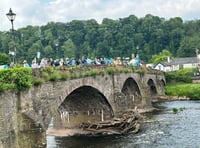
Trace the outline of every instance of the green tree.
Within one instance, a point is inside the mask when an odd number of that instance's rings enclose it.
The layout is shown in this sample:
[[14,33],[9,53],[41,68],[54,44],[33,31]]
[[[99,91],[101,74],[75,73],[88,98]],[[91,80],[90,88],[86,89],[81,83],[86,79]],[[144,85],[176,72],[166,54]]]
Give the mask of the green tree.
[[180,57],[184,57],[189,56],[187,57],[195,56],[196,54],[196,48],[199,48],[200,46],[200,39],[199,35],[194,35],[196,36],[188,37],[184,37],[186,38],[182,40],[180,44],[180,46],[177,52],[177,55]]
[[64,43],[64,44],[61,48],[62,52],[63,50],[64,56],[65,57],[71,58],[75,56],[75,49],[76,49],[74,44],[72,40],[70,39],[69,39],[65,42]]
[[[181,57],[186,56],[194,56],[196,48],[200,48],[200,42],[199,38],[200,34],[200,20],[195,20],[183,22],[183,21],[180,17],[170,18],[169,20],[148,14],[145,17],[139,18],[133,15],[127,17],[114,20],[105,17],[100,25],[95,19],[87,20],[74,20],[68,23],[56,22],[49,22],[48,24],[41,26],[28,26],[15,31],[16,39],[14,43],[12,32],[0,32],[0,51],[7,54],[9,50],[13,51],[16,45],[16,57],[17,61],[20,62],[24,59],[31,58],[36,55],[37,50],[40,50],[41,54],[41,58],[48,57],[56,58],[57,54],[57,49],[59,49],[58,56],[74,56],[77,58],[83,56],[109,56],[114,58],[119,56],[122,57],[129,56],[133,53],[138,52],[141,59],[146,62],[150,62],[152,55],[158,55],[163,49],[167,49],[175,56]],[[72,47],[68,42],[69,49],[66,48],[66,43],[70,39],[73,43]],[[59,44],[58,48],[54,45],[56,40]],[[135,51],[137,46],[139,46],[139,50]],[[20,35],[23,34],[23,37]]]
[[172,54],[168,51],[170,50],[165,50],[167,49],[163,50],[162,49],[162,53],[161,51],[158,55],[153,55],[151,61],[153,64],[156,64],[160,62],[166,62],[168,57],[172,58]]
[[49,45],[47,46],[43,49],[43,53],[41,53],[42,55],[42,57],[52,58],[56,58],[56,54],[57,54],[55,50],[53,50],[53,48]]
[[10,64],[9,63],[11,62],[11,58],[6,54],[4,53],[0,53],[0,65]]

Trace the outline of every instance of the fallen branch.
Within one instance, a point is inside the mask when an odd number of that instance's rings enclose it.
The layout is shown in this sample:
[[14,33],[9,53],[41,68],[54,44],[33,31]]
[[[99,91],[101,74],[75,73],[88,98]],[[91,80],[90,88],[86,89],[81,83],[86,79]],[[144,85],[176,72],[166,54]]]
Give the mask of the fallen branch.
[[83,122],[85,123],[80,124],[80,128],[81,128],[84,130],[92,132],[91,134],[94,135],[106,135],[117,134],[117,135],[121,134],[134,133],[138,132],[140,128],[140,124],[139,122],[142,118],[142,116],[135,110],[130,110],[121,115],[120,118],[114,118],[111,120],[104,121],[95,123]]

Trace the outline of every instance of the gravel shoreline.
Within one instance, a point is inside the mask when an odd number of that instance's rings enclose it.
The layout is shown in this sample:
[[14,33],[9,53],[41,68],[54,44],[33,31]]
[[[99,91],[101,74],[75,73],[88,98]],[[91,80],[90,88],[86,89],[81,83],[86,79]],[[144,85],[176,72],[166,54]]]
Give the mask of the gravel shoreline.
[[88,132],[87,131],[83,131],[83,130],[76,128],[78,129],[61,129],[49,128],[48,130],[47,128],[46,135],[49,136],[54,136],[63,137],[67,137],[77,135],[88,134]]

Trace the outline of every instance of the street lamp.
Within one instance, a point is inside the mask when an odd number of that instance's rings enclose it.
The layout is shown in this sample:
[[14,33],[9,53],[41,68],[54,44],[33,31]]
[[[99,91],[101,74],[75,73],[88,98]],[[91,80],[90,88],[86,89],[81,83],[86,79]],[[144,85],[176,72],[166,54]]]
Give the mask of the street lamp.
[[15,19],[16,15],[15,12],[14,14],[12,10],[11,7],[9,11],[6,15],[11,22],[12,27],[12,31],[11,29],[13,35],[14,41],[14,55],[13,62],[15,62],[16,50],[16,46],[14,32],[14,24],[13,23]]
[[136,56],[138,56],[138,54],[139,46],[137,44],[136,49]]
[[58,59],[58,50],[59,42],[56,42],[55,45],[56,47],[57,57]]
[[13,22],[15,20],[16,14],[14,13],[13,12],[11,8],[10,8],[9,12],[6,14],[8,18],[11,22],[12,26],[12,31],[14,31],[14,27]]
[[196,48],[196,52],[197,62],[197,66],[199,63],[200,55],[199,54],[199,50],[200,49]]

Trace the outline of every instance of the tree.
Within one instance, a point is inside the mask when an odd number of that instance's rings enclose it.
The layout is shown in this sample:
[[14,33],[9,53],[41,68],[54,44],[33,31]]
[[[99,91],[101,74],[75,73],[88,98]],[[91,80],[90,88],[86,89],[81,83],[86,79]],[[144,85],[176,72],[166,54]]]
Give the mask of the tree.
[[0,65],[10,64],[9,63],[11,62],[11,58],[6,54],[4,53],[0,53]]
[[157,55],[153,55],[151,61],[153,64],[156,64],[160,62],[166,62],[168,57],[170,57],[171,59],[172,55],[169,51],[170,50],[163,49],[165,50],[161,50],[163,51],[161,52]]
[[195,56],[196,52],[196,48],[200,48],[200,39],[199,35],[195,35],[197,36],[187,37],[183,40],[182,40],[180,44],[181,44],[177,52],[177,55],[180,57],[190,57]]
[[71,58],[75,56],[75,46],[72,40],[70,39],[69,39],[65,42],[64,43],[64,44],[61,48],[62,52],[64,53],[64,57],[66,57]]
[[[125,57],[137,52],[142,60],[149,63],[153,55],[160,55],[163,49],[167,49],[175,56],[195,56],[195,48],[200,48],[200,20],[189,21],[185,22],[179,17],[171,18],[169,20],[148,14],[144,18],[138,18],[133,15],[127,17],[114,20],[105,17],[100,25],[95,19],[85,20],[74,20],[68,23],[54,22],[49,22],[48,24],[41,26],[29,26],[15,30],[15,43],[11,32],[0,32],[0,51],[3,53],[7,53],[14,50],[16,46],[16,56],[18,63],[25,59],[30,58],[30,60],[35,57],[37,50],[40,50],[41,54],[41,58],[46,57],[54,58],[63,56],[73,56],[76,58],[83,56],[97,56],[101,57],[105,56],[114,58],[119,56],[121,57]],[[139,46],[139,51],[135,50],[137,46]],[[60,46],[54,46],[58,42]]]
[[43,54],[42,57],[53,58],[57,57],[56,56],[56,52],[57,51],[53,50],[53,48],[49,45],[47,46],[43,49],[43,53],[40,54]]

